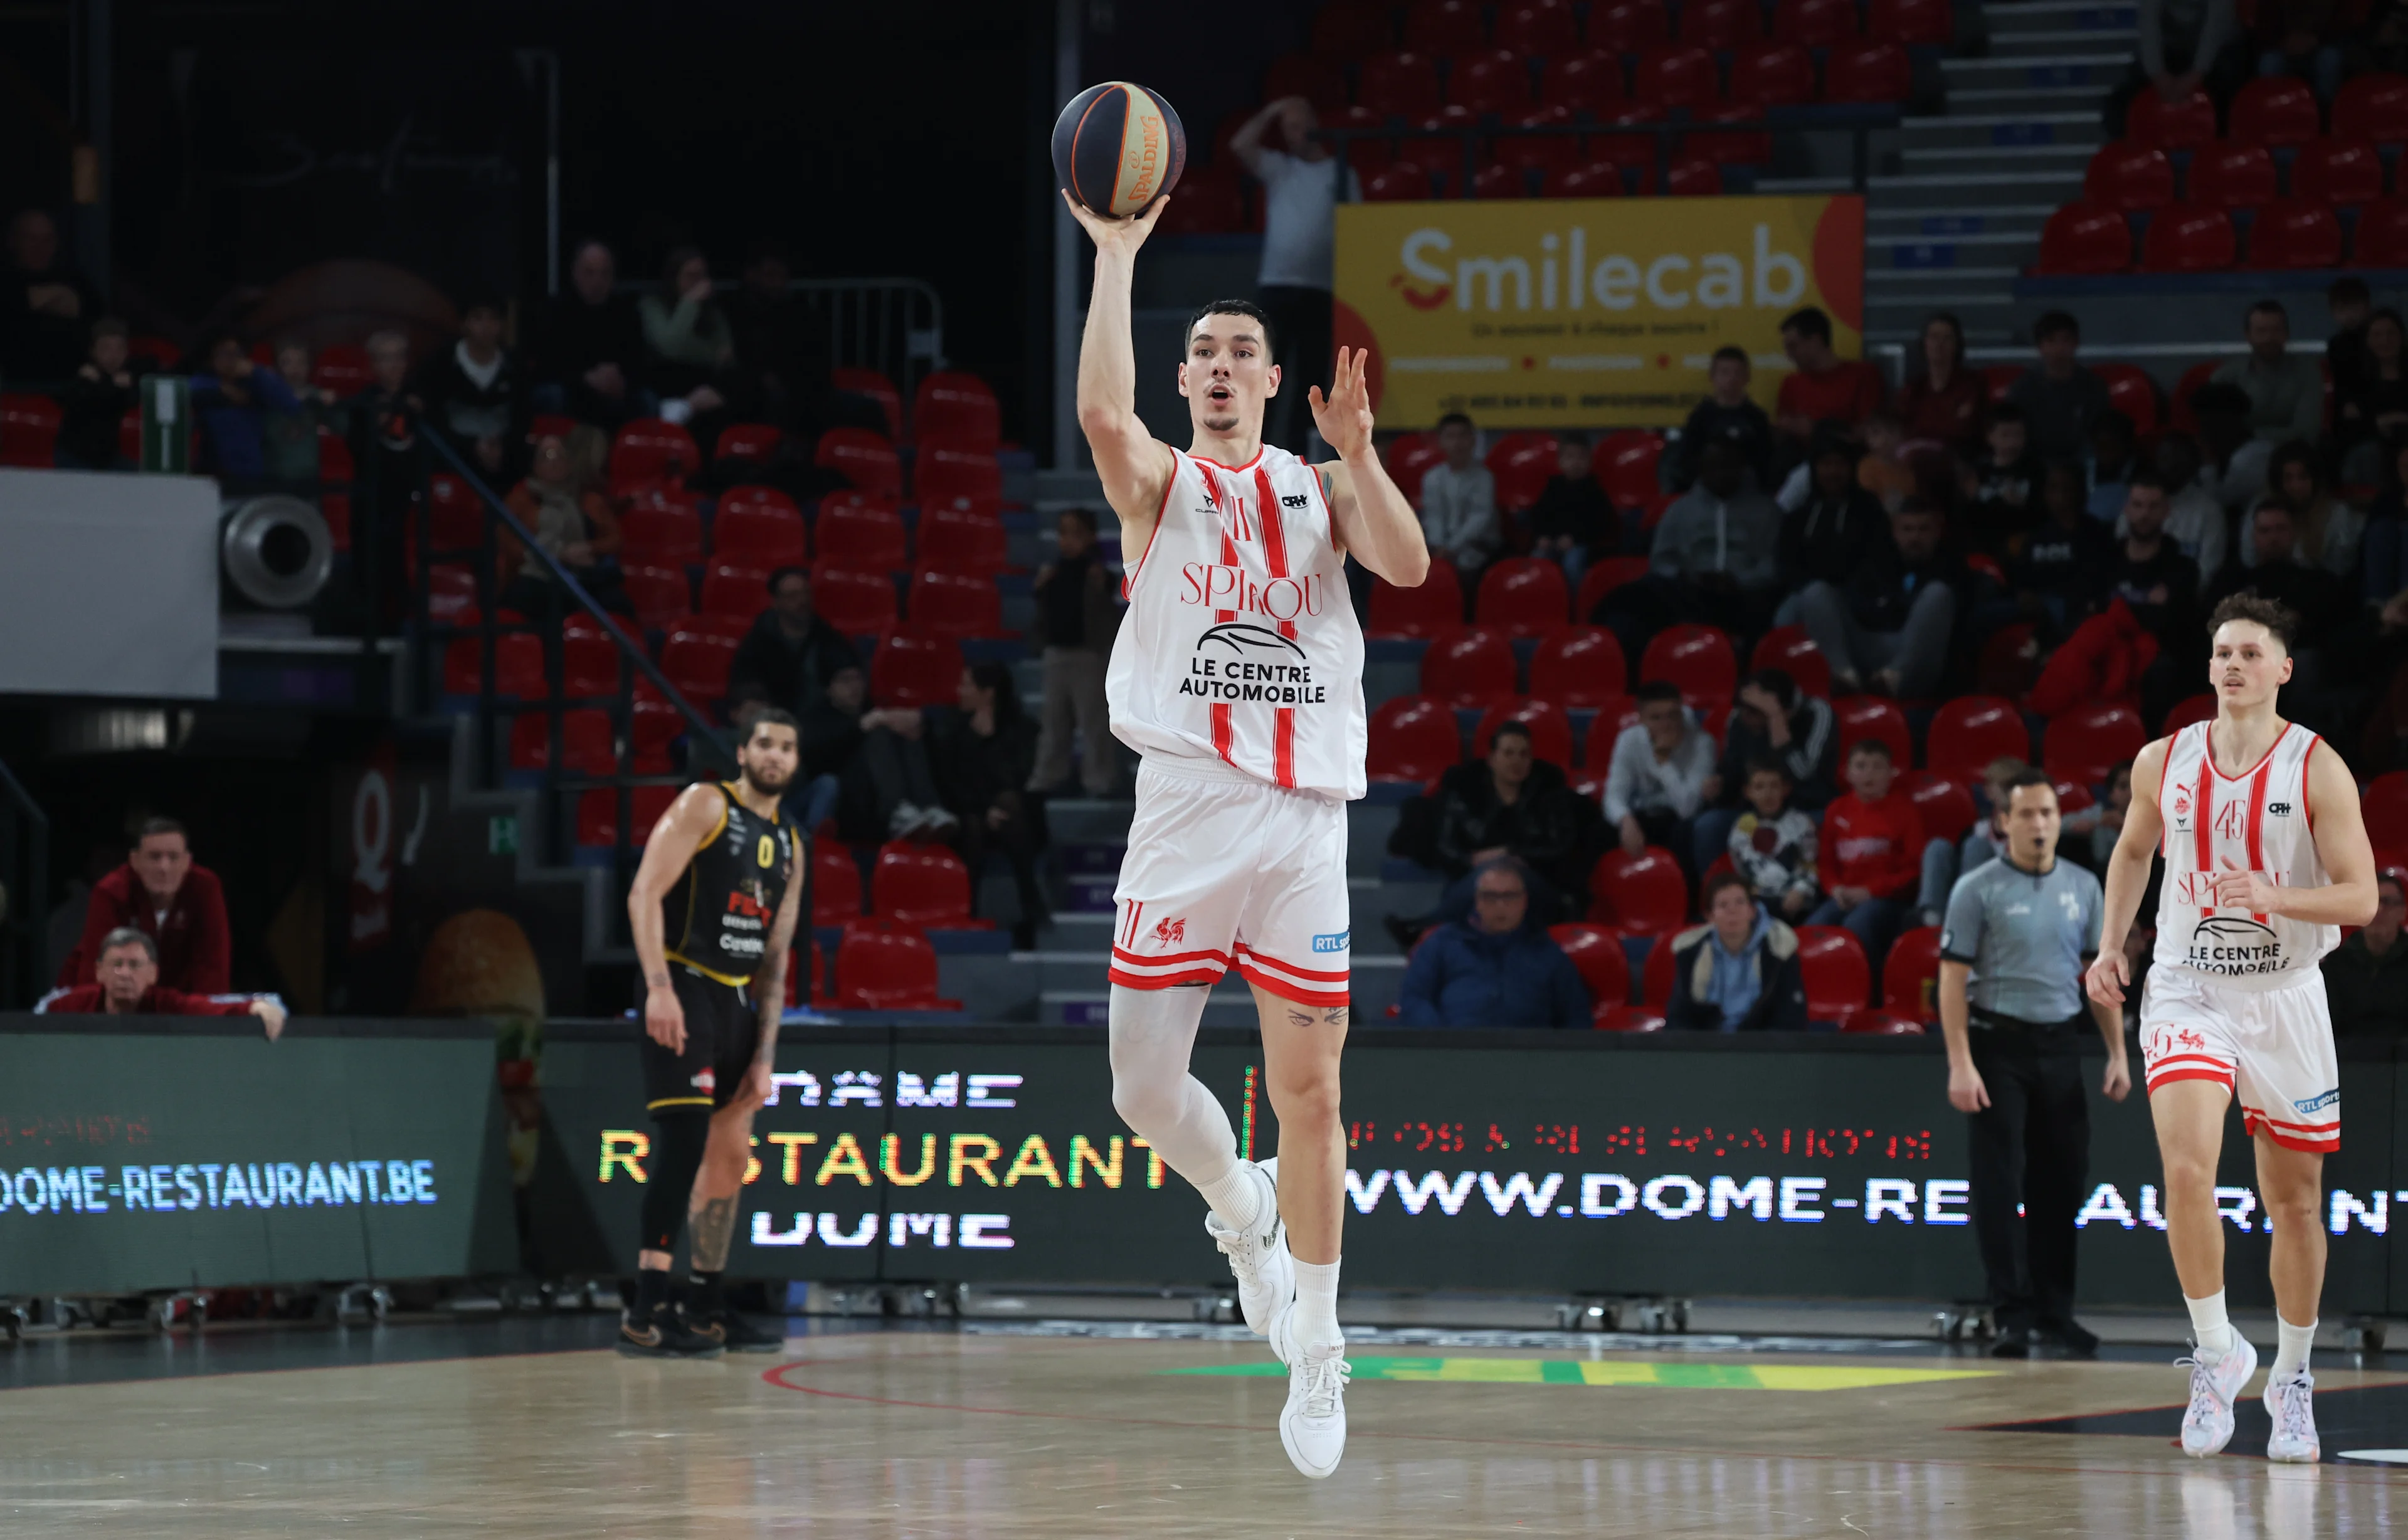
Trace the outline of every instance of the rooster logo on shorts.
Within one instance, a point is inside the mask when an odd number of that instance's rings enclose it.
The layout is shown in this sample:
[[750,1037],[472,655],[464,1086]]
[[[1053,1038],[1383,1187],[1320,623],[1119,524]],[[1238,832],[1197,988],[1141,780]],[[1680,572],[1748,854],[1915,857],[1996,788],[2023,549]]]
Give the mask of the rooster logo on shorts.
[[1165,945],[1184,942],[1184,921],[1182,918],[1159,921],[1154,929],[1154,935],[1158,944]]

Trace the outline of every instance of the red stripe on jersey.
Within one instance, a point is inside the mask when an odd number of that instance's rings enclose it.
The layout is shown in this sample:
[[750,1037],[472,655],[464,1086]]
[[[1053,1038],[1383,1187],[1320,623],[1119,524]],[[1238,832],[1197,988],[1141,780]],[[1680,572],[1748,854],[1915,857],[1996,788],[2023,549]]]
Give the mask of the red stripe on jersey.
[[[1232,706],[1226,702],[1212,704],[1210,709],[1212,746],[1217,755],[1233,765],[1234,725]],[[1225,515],[1222,529],[1222,564],[1234,568],[1239,564],[1234,542]],[[1216,622],[1233,621],[1238,618],[1235,610],[1215,610],[1214,616]],[[1226,500],[1230,495],[1226,488],[1220,488],[1217,495]]]
[[[1282,506],[1269,479],[1267,468],[1258,465],[1254,473],[1254,485],[1260,505],[1264,548],[1268,576],[1274,579],[1289,577]],[[1274,710],[1274,777],[1279,787],[1295,789],[1295,709],[1283,706]],[[1282,620],[1276,627],[1282,635],[1292,639],[1298,634],[1293,620]]]
[[[2271,764],[2271,754],[2269,760],[2260,763],[2249,782],[2245,827],[2246,861],[2248,870],[2254,874],[2262,869],[2262,825]],[[2253,914],[2252,920],[2262,925],[2268,920],[2265,914]]]
[[2319,735],[2311,733],[2308,745],[2301,757],[2300,799],[2308,828],[2313,837],[2315,817],[2314,807],[2309,793],[2309,769],[2315,749],[2320,740]]
[[[2216,868],[2213,844],[2215,778],[2212,733],[2207,724],[2201,724],[2202,758],[2198,787],[2195,793],[2196,869],[2203,873],[2213,873]],[[2213,914],[2214,905],[2202,905],[2202,914]]]

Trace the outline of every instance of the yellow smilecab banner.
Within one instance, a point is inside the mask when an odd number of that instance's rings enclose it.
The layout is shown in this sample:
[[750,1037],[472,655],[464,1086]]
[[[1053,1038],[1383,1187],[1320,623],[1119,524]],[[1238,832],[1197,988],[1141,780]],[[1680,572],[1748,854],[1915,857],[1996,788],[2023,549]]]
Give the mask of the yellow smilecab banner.
[[1864,257],[1864,199],[1853,195],[1347,204],[1336,210],[1336,342],[1370,351],[1369,381],[1382,428],[1429,429],[1447,411],[1468,411],[1483,428],[1653,426],[1679,423],[1707,392],[1708,359],[1724,345],[1747,350],[1756,366],[1751,393],[1770,410],[1788,365],[1780,345],[1779,321],[1801,307],[1818,306],[1831,317],[1836,352],[1860,357]]

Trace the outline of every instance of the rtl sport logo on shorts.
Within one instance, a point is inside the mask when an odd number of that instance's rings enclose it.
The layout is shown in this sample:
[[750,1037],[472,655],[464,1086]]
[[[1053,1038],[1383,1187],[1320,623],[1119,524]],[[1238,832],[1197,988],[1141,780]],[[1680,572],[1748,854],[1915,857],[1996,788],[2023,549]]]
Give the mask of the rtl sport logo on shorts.
[[1350,948],[1351,930],[1347,932],[1317,934],[1312,938],[1312,950],[1317,954],[1343,952]]
[[2304,1116],[2330,1106],[2337,1106],[2341,1096],[2339,1088],[2335,1087],[2310,1098],[2293,1101],[2293,1105],[2296,1110]]

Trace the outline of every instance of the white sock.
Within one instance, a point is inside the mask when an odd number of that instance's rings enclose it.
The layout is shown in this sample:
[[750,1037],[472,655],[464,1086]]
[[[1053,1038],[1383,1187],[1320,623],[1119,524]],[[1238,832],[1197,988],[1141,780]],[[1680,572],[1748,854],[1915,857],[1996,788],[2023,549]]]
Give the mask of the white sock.
[[2277,1379],[2289,1377],[2307,1368],[2316,1325],[2314,1320],[2303,1326],[2295,1326],[2278,1315],[2278,1348],[2269,1376]]
[[1261,1219],[1264,1196],[1253,1162],[1232,1160],[1223,1176],[1196,1183],[1215,1216],[1226,1228],[1242,1233],[1251,1231]]
[[2234,1347],[2235,1335],[2227,1316],[2225,1290],[2219,1290],[2214,1295],[2199,1298],[2186,1297],[2186,1304],[2190,1315],[2200,1354],[2211,1358],[2219,1358]]
[[1294,1262],[1297,1289],[1296,1315],[1292,1324],[1294,1341],[1302,1350],[1342,1349],[1344,1338],[1336,1318],[1335,1305],[1341,1263],[1338,1260],[1326,1264],[1312,1263],[1297,1259]]

